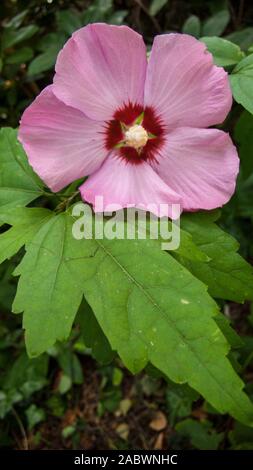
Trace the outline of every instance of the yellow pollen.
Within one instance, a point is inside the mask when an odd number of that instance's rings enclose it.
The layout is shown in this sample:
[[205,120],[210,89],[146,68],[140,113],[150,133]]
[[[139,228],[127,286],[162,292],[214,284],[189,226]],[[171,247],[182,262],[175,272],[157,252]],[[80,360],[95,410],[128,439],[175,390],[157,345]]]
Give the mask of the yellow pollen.
[[149,138],[148,135],[147,131],[140,125],[134,125],[128,129],[125,133],[125,139],[126,145],[130,146],[136,149],[137,150],[145,146]]

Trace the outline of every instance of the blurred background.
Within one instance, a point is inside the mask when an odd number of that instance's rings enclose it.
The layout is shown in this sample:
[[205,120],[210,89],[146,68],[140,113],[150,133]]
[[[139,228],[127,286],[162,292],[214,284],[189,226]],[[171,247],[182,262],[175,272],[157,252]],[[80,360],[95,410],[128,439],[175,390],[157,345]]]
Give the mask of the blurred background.
[[[16,279],[12,277],[12,271],[23,254],[19,253],[16,257],[0,266],[0,448],[25,449],[184,449],[253,449],[253,429],[246,427],[227,416],[221,416],[188,387],[168,383],[153,367],[134,377],[127,371],[111,349],[88,306],[83,303],[80,312],[85,308],[90,331],[94,332],[94,338],[85,336],[85,328],[81,329],[82,315],[78,315],[70,340],[65,344],[58,344],[41,357],[30,361],[26,355],[20,316],[11,315],[11,306],[15,292]],[[194,36],[222,36],[240,45],[241,49],[253,52],[253,1],[201,0],[75,0],[0,0],[0,126],[17,127],[22,112],[43,88],[52,81],[56,56],[73,31],[91,22],[106,22],[116,24],[127,24],[142,34],[147,44],[151,46],[154,35],[171,31],[185,32]],[[253,258],[252,224],[253,220],[253,117],[236,104],[222,129],[228,130],[239,147],[242,165],[236,193],[228,205],[222,209],[221,225],[236,237],[240,244],[242,255],[251,262]],[[247,393],[253,398],[253,308],[248,304],[220,303],[221,307],[243,339],[243,345],[230,357],[247,384]],[[103,349],[96,345],[96,335],[100,335]]]

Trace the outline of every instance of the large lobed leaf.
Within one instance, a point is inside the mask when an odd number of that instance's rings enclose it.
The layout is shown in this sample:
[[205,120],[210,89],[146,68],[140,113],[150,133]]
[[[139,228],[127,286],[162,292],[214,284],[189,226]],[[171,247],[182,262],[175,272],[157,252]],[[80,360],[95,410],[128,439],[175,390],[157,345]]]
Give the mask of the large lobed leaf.
[[42,227],[27,247],[27,253],[16,270],[16,274],[22,274],[19,283],[18,291],[14,302],[13,311],[18,312],[24,311],[24,318],[23,322],[26,333],[26,343],[30,356],[37,356],[54,344],[56,340],[65,340],[69,335],[74,319],[83,296],[83,292],[79,279],[81,271],[85,269],[83,262],[73,277],[66,260],[71,259],[76,256],[75,251],[76,246],[73,242],[73,238],[67,229],[65,214],[53,218]]
[[193,242],[197,245],[199,249],[207,255],[211,260],[207,263],[200,262],[197,260],[188,260],[185,258],[176,256],[185,267],[195,276],[208,286],[209,292],[213,297],[242,302],[247,299],[253,301],[253,268],[237,253],[239,246],[238,242],[231,236],[218,227],[215,222],[220,214],[216,211],[211,212],[190,214],[184,214],[180,221],[183,229],[192,235]]
[[39,229],[46,221],[52,217],[52,212],[49,210],[41,208],[17,208],[0,214],[0,224],[2,219],[4,223],[6,223],[13,226],[10,229],[0,235],[0,263],[10,258],[18,252],[22,246],[31,240]]
[[205,285],[197,279],[170,255],[162,251],[157,240],[75,240],[72,235],[73,218],[66,213],[52,218],[41,228],[26,248],[27,252],[16,272],[20,277],[17,295],[14,304],[14,312],[24,312],[24,325],[28,350],[31,356],[36,356],[53,344],[58,339],[62,340],[67,337],[79,305],[84,294],[110,343],[112,349],[116,350],[128,368],[133,372],[139,372],[149,361],[172,380],[178,383],[187,383],[197,390],[220,412],[227,412],[248,425],[253,423],[253,406],[242,390],[243,385],[227,358],[229,347],[215,320],[218,312],[217,306],[208,294]]
[[[186,383],[199,392],[220,412],[227,412],[248,425],[253,423],[253,408],[248,398],[242,390],[243,385],[227,358],[229,343],[234,347],[240,346],[240,342],[224,317],[219,312],[216,304],[207,292],[207,286],[212,296],[241,301],[253,298],[252,268],[237,254],[238,246],[234,239],[222,231],[215,223],[218,213],[184,214],[181,220],[181,244],[175,252],[167,253],[161,250],[161,240],[111,240],[105,239],[75,240],[72,234],[73,218],[69,212],[57,214],[42,208],[12,208],[27,204],[43,193],[42,185],[30,168],[21,147],[15,143],[15,132],[7,128],[1,134],[0,145],[1,185],[10,192],[5,199],[1,199],[0,225],[6,223],[13,227],[0,235],[0,261],[15,254],[22,246],[26,245],[26,253],[15,273],[20,276],[17,293],[13,307],[14,313],[24,312],[23,323],[25,330],[27,348],[30,356],[38,356],[55,343],[68,337],[77,312],[84,295],[94,312],[96,319],[85,310],[81,323],[87,345],[92,347],[94,355],[99,357],[107,350],[108,359],[112,356],[111,349],[116,350],[128,368],[133,372],[137,372],[150,363],[170,379],[179,384]],[[102,339],[103,348],[94,344]],[[104,333],[110,344],[106,344]],[[93,337],[88,334],[93,331]]]

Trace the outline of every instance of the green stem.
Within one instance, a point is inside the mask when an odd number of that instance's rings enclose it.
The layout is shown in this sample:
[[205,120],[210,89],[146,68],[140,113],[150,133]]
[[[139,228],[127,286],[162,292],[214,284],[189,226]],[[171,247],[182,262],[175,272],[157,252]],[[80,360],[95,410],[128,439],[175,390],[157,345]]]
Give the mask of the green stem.
[[55,211],[58,212],[62,212],[63,210],[67,210],[70,204],[75,197],[79,194],[79,190],[77,190],[69,197],[60,203],[59,204],[56,208]]

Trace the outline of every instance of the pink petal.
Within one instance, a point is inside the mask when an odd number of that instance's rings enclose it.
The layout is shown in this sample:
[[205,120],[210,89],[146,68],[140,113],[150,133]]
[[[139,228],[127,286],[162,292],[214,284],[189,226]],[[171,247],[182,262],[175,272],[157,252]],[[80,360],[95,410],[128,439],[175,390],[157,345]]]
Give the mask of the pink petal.
[[210,210],[221,206],[229,200],[234,192],[239,166],[239,161],[236,149],[227,133],[214,129],[178,128],[167,135],[165,144],[161,151],[161,156],[155,169],[164,181],[176,192],[180,195],[182,199],[183,209],[191,211],[202,209]]
[[67,104],[82,111],[91,118],[100,120],[102,119],[109,120],[117,109],[125,103],[129,102],[143,104],[144,84],[146,72],[146,48],[141,36],[126,26],[115,26],[99,23],[89,25],[75,32],[59,54],[56,65],[56,74],[54,80],[56,96]]
[[[88,179],[80,188],[81,195],[83,199],[94,205],[96,196],[103,196],[103,204],[100,208],[94,207],[95,212],[105,211],[109,205],[121,206],[123,208],[130,207],[134,207],[152,212],[160,217],[165,216],[173,217],[172,204],[180,204],[180,197],[166,185],[154,171],[148,163],[144,162],[137,164],[133,164],[112,154],[105,161],[101,168],[95,173],[88,178]],[[119,209],[118,206],[115,210]]]
[[223,122],[232,105],[232,97],[227,74],[224,69],[213,65],[212,55],[206,49],[205,45],[191,36],[183,34],[166,34],[155,37],[148,65],[145,89],[145,105],[154,107],[158,114],[160,114],[168,128],[173,128],[183,126],[206,127]]
[[32,104],[27,108],[22,117],[20,125],[19,135],[19,139],[28,155],[28,159],[35,171],[41,178],[52,190],[56,192],[75,180],[85,176],[95,171],[101,165],[107,154],[104,143],[104,123],[91,120],[78,110],[67,106],[56,98],[53,92],[53,86],[46,87]]

